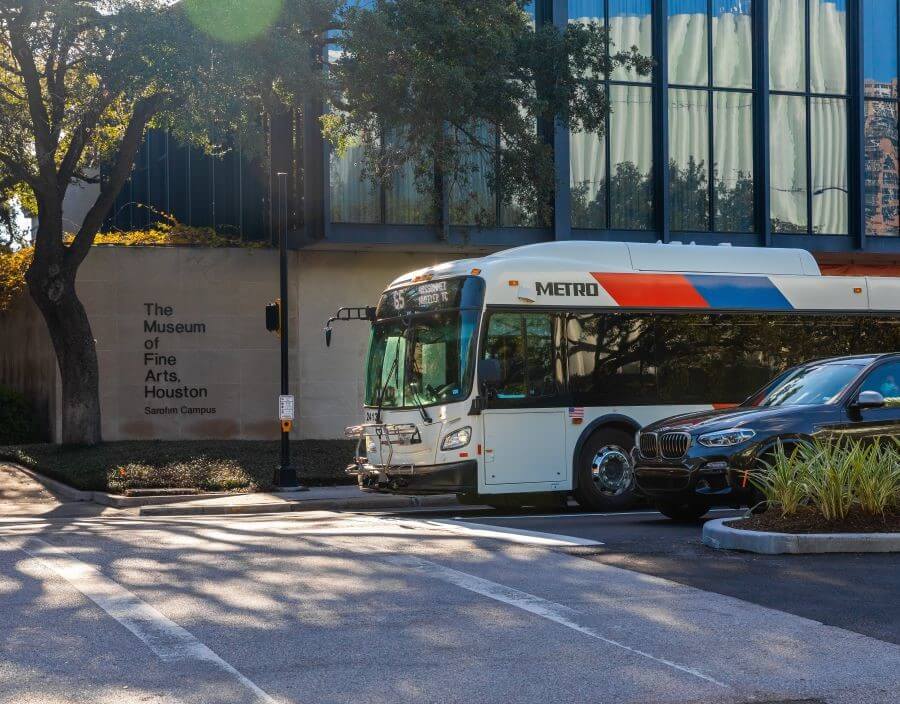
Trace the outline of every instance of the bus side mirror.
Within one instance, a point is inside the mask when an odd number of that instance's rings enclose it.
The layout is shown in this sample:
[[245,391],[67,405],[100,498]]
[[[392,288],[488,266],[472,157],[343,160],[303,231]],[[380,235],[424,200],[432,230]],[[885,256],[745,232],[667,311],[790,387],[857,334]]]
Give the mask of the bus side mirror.
[[332,334],[332,327],[324,327],[324,334],[326,347],[330,347]]
[[860,410],[876,408],[880,408],[885,406],[885,400],[882,394],[877,391],[870,390],[860,392],[853,404],[855,408]]
[[496,359],[482,359],[478,362],[477,371],[479,381],[483,388],[490,388],[495,387],[500,384],[502,377],[500,361]]

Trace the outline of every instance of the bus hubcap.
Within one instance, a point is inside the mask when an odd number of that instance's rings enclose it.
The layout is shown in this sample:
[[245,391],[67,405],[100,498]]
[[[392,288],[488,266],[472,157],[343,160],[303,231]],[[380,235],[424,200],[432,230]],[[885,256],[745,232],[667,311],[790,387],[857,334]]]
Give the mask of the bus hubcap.
[[616,446],[607,446],[598,450],[592,461],[591,468],[592,478],[601,491],[618,495],[629,489],[632,483],[633,471],[631,461],[628,455],[623,449]]

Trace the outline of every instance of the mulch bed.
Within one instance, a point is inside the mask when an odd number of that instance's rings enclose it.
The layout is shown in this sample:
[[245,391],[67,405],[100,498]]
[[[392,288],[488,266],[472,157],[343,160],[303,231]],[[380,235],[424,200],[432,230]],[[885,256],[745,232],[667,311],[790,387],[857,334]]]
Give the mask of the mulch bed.
[[727,526],[739,529],[769,532],[803,534],[824,533],[900,533],[900,512],[889,513],[884,516],[873,516],[857,511],[852,511],[844,521],[824,521],[819,513],[811,508],[802,508],[794,515],[783,518],[777,510],[772,510],[737,521],[729,521]]

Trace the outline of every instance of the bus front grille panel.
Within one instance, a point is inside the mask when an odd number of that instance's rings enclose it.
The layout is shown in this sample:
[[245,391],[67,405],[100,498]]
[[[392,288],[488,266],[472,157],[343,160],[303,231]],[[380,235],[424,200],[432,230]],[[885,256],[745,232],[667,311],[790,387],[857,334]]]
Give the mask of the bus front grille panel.
[[690,445],[690,434],[683,432],[668,432],[659,435],[658,443],[661,456],[667,459],[680,459],[685,455]]
[[657,435],[654,433],[642,433],[639,438],[641,455],[647,458],[653,458],[657,457],[658,452]]

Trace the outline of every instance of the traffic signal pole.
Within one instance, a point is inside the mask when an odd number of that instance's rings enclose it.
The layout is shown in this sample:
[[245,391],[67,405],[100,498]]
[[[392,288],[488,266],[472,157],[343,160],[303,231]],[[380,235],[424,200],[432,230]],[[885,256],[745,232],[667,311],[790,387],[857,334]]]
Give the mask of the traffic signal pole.
[[281,368],[281,396],[279,400],[279,412],[281,427],[281,439],[280,466],[276,469],[273,483],[276,491],[304,491],[308,488],[300,485],[296,469],[291,460],[290,432],[293,426],[294,406],[293,399],[290,395],[289,380],[289,306],[287,245],[288,216],[287,195],[287,174],[280,171],[277,175],[280,200],[278,211],[280,299],[278,307],[279,321]]

